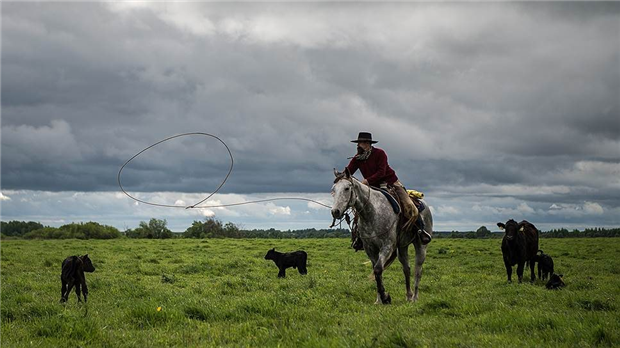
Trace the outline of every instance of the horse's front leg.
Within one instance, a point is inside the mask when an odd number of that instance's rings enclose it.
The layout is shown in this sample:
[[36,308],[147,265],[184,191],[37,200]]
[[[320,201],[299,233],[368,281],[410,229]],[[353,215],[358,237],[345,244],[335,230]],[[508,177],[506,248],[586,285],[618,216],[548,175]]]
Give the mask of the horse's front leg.
[[425,260],[426,254],[426,245],[422,245],[419,239],[414,243],[416,253],[415,258],[415,276],[414,291],[413,302],[417,301],[419,297],[419,285],[422,275],[422,267]]
[[391,248],[385,248],[380,251],[377,261],[374,265],[373,270],[377,287],[378,299],[380,299],[382,304],[391,304],[391,299],[389,293],[385,292],[385,289],[383,285],[382,274],[383,273],[386,261],[390,256],[392,251]]
[[406,301],[413,301],[413,293],[411,290],[410,278],[411,274],[410,269],[408,251],[408,245],[403,247],[399,247],[398,252],[398,257],[402,267],[405,278],[406,292]]

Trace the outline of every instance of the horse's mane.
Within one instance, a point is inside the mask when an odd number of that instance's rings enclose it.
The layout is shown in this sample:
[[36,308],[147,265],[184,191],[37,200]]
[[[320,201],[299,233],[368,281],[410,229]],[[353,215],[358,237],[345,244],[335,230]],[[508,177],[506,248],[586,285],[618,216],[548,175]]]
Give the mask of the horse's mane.
[[339,173],[336,177],[333,183],[335,184],[336,183],[343,179],[347,180],[351,179],[350,180],[352,183],[353,181],[354,180],[360,182],[360,180],[359,180],[352,175],[350,175],[348,179],[346,178],[346,174],[343,172],[344,173]]

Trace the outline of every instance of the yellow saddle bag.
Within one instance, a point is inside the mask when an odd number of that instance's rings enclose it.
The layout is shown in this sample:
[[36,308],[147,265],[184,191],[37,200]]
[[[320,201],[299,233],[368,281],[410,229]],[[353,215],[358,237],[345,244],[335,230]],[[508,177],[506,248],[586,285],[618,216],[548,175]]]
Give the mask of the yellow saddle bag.
[[407,190],[408,195],[413,199],[422,199],[424,198],[424,194],[423,193],[416,190]]

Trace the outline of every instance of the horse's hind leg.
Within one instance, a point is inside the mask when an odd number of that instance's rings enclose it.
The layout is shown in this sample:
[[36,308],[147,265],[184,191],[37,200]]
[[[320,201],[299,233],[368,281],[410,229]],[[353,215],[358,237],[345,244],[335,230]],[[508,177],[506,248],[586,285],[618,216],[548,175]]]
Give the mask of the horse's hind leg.
[[414,244],[416,253],[415,258],[415,276],[414,291],[413,302],[417,301],[419,297],[419,285],[422,275],[422,267],[425,260],[426,254],[426,246],[421,245],[421,243],[418,238]]
[[406,301],[413,301],[413,292],[411,291],[410,276],[411,276],[408,253],[408,246],[398,248],[398,254],[399,260],[402,265],[403,271],[405,277],[406,293]]

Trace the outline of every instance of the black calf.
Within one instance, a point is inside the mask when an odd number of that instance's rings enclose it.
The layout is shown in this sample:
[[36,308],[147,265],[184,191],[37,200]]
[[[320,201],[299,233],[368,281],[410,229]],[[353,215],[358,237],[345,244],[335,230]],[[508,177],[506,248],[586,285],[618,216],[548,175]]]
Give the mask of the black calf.
[[553,273],[550,277],[549,281],[547,282],[546,287],[548,289],[557,289],[565,286],[565,284],[562,279],[563,275],[561,273],[560,275]]
[[551,276],[554,272],[554,265],[553,260],[550,255],[544,254],[543,250],[538,250],[539,255],[538,256],[538,273],[539,279],[544,280],[549,276]]
[[290,267],[297,268],[300,274],[304,275],[307,274],[306,261],[307,263],[307,253],[304,251],[298,251],[287,253],[276,252],[274,247],[272,249],[268,251],[264,258],[264,259],[269,260],[273,260],[276,265],[279,269],[278,277],[285,277],[285,270]]
[[61,293],[61,302],[66,302],[73,287],[75,285],[78,302],[81,302],[80,291],[81,286],[81,291],[84,296],[84,301],[87,301],[88,292],[84,272],[94,272],[95,268],[87,254],[82,256],[72,256],[68,257],[63,261],[62,265],[61,280],[62,284]]

